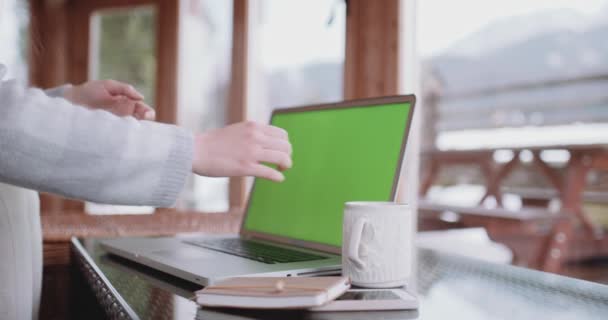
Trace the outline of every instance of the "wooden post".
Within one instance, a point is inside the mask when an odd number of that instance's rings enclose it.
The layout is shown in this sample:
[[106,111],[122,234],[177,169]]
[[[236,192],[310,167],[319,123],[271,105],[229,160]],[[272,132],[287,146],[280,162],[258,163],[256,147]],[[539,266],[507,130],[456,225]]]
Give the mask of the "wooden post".
[[398,93],[399,80],[399,0],[379,0],[375,1],[363,0],[348,0],[347,7],[346,47],[344,79],[344,95],[346,99],[353,99],[379,96],[394,95]]
[[69,64],[65,66],[68,74],[68,82],[75,84],[79,84],[89,80],[89,69],[90,25],[91,11],[85,6],[85,2],[72,1],[68,3],[68,19],[70,27],[67,32],[69,39],[69,43],[67,47],[67,53]]
[[[228,116],[228,123],[235,123],[243,121],[247,119],[247,98],[248,39],[249,35],[248,28],[249,21],[248,12],[249,0],[234,0],[233,9],[233,37],[231,78],[229,95]],[[246,179],[242,177],[230,178],[229,185],[229,204],[231,209],[235,208],[244,207],[246,200]]]
[[583,201],[582,196],[586,183],[586,178],[590,168],[590,163],[586,162],[585,154],[581,152],[571,151],[571,157],[567,166],[566,173],[561,191],[562,199],[562,206],[564,210],[574,213],[575,215],[583,225],[589,235],[596,238],[601,238],[603,235],[603,230],[594,225],[594,224],[583,211],[582,205]]
[[501,184],[506,177],[513,172],[513,171],[519,163],[519,155],[521,152],[520,150],[516,150],[513,157],[510,161],[503,165],[494,172],[492,176],[486,176],[486,191],[484,195],[479,202],[481,206],[488,197],[492,196],[496,199],[497,206],[502,207],[502,194],[500,190]]
[[30,20],[29,74],[30,85],[43,88],[47,88],[63,84],[67,79],[66,73],[67,65],[66,53],[67,47],[67,33],[68,29],[66,3],[59,1],[53,2],[38,0],[29,0],[31,13]]
[[[63,84],[72,80],[70,70],[78,64],[70,58],[70,38],[76,33],[72,27],[70,8],[66,1],[55,1],[29,0],[30,10],[30,18],[29,67],[29,80],[31,86],[42,88],[49,88]],[[41,194],[41,213],[58,213],[64,210],[84,210],[84,204],[79,201],[69,200],[61,197],[48,194]],[[85,31],[79,30],[83,34]]]
[[157,67],[156,90],[156,103],[157,121],[173,124],[177,123],[178,59],[179,19],[179,1],[175,1],[157,0],[157,24],[156,41]]

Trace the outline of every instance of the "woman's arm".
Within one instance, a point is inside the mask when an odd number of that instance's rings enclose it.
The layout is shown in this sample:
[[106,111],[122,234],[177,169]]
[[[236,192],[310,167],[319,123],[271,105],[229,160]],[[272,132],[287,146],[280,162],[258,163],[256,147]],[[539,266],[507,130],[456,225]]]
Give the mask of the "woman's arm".
[[[291,148],[286,131],[276,127],[248,122],[239,123],[197,135],[194,139],[189,132],[174,126],[135,120],[154,118],[154,111],[143,102],[143,97],[130,85],[110,80],[92,81],[76,86],[66,86],[44,92],[37,89],[27,89],[14,82],[1,82],[6,70],[0,63],[0,182],[81,199],[104,203],[166,207],[174,203],[190,171],[204,176],[255,176],[279,182],[285,178],[281,172],[262,163],[275,164],[281,171],[292,167]],[[86,108],[101,109],[94,111]]]
[[138,121],[132,117],[121,118],[105,111],[93,111],[73,105],[63,99],[49,97],[39,89],[26,89],[13,82],[0,82],[0,181],[36,190],[60,194],[69,197],[105,203],[166,207],[173,205],[192,169],[193,151],[193,138],[191,133],[176,127],[147,121]]
[[155,120],[155,111],[143,101],[143,96],[134,88],[128,84],[113,80],[91,80],[76,86],[68,84],[45,90],[46,95],[53,97],[59,97],[67,99],[74,104],[86,107],[92,109],[99,109],[108,111],[119,116],[132,116],[140,120]]

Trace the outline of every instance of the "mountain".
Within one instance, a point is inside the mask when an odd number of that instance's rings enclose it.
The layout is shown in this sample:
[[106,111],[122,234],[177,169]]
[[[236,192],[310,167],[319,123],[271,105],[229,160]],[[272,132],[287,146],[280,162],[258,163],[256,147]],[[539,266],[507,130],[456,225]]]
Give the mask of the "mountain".
[[[497,22],[457,43],[450,50],[425,61],[426,78],[440,82],[443,96],[511,85],[522,85],[553,80],[562,80],[594,75],[608,75],[608,43],[605,39],[608,32],[608,8],[592,16],[586,16],[566,11],[553,11],[540,14],[515,17]],[[457,99],[441,99],[439,106],[439,121],[437,128],[445,131],[478,128],[516,127],[532,125],[554,125],[608,121],[608,98],[607,81],[573,82],[564,85],[535,87],[524,90],[513,90],[487,95],[475,95]]]
[[578,12],[566,9],[558,9],[553,10],[506,18],[491,23],[445,50],[446,54],[458,56],[477,56],[544,33],[561,30],[580,31],[584,29],[590,25],[591,21],[587,16]]
[[[528,26],[533,24],[523,22],[533,18],[529,17],[525,18],[516,18],[510,22],[502,21],[484,31],[474,35],[456,44],[454,53],[450,51],[429,60],[433,70],[441,76],[448,92],[460,92],[517,83],[556,79],[608,72],[608,43],[604,40],[608,30],[608,23],[601,24],[596,21],[583,23],[577,26],[573,23],[566,23],[560,28],[551,25],[550,31],[541,32],[541,23],[537,23],[534,30],[527,30]],[[481,50],[467,43],[482,43],[482,39],[499,38],[507,33],[510,41],[518,37],[524,38],[513,42],[494,40],[487,42],[492,48]],[[462,55],[464,49],[456,50],[470,46],[472,51],[477,51],[478,55]],[[506,25],[511,25],[512,31],[503,33]],[[524,37],[525,32],[533,33],[531,36]],[[554,23],[545,23],[546,27]],[[497,34],[492,36],[491,30]],[[587,28],[581,28],[584,23]]]

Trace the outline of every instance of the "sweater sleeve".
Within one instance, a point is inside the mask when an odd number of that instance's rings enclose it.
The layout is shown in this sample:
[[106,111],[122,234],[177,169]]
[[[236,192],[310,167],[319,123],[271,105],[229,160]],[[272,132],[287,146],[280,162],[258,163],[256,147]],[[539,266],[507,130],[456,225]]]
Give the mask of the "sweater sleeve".
[[166,207],[174,204],[190,173],[193,154],[193,138],[191,133],[175,126],[146,121],[139,121],[131,117],[120,118],[106,111],[94,111],[70,104],[66,99],[50,97],[39,89],[27,89],[12,81],[0,82],[0,181],[18,186],[80,199],[102,203]]
[[65,90],[72,86],[70,84],[66,84],[61,86],[60,86],[44,90],[45,94],[50,97],[63,97],[64,95]]

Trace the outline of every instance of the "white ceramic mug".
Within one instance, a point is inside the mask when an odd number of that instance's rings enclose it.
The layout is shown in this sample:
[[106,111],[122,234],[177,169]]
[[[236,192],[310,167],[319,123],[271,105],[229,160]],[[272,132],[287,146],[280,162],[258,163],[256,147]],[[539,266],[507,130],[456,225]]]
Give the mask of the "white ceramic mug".
[[375,288],[386,288],[403,286],[407,284],[411,274],[411,262],[413,236],[412,223],[412,214],[408,205],[389,202],[347,202],[344,209],[342,255],[343,275],[350,277],[352,284],[362,287]]

